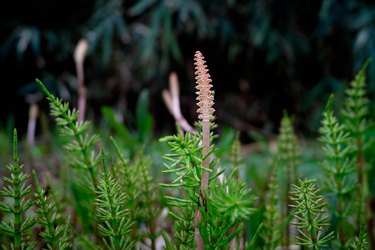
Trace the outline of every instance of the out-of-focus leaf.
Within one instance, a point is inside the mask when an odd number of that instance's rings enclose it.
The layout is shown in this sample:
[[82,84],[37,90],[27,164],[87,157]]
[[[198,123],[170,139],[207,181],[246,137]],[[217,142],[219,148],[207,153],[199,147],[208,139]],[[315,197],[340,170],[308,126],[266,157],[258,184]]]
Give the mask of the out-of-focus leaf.
[[136,16],[142,13],[157,1],[155,0],[140,0],[142,1],[137,1],[136,4],[131,7],[130,11],[129,11],[132,16]]
[[140,142],[144,142],[150,138],[152,132],[153,124],[153,117],[149,111],[148,109],[149,107],[149,93],[147,89],[141,91],[138,101],[136,111],[137,128],[138,136]]
[[38,28],[34,27],[30,27],[31,33],[32,34],[30,44],[31,47],[33,52],[37,55],[40,55],[41,51],[41,42],[40,35],[41,35]]
[[103,107],[102,108],[102,113],[112,129],[114,129],[116,135],[123,141],[125,145],[133,145],[135,141],[135,140],[125,125],[117,120],[116,117],[115,113],[112,108],[105,106]]

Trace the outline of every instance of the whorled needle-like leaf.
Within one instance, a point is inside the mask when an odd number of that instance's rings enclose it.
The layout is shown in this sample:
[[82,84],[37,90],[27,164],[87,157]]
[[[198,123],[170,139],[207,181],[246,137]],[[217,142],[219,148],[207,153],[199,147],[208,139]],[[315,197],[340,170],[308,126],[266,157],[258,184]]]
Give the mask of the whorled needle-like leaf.
[[92,187],[95,189],[97,185],[96,172],[95,168],[99,161],[97,155],[94,151],[93,146],[99,141],[99,137],[96,135],[88,136],[87,131],[89,126],[88,122],[78,122],[78,112],[74,109],[69,109],[69,104],[64,102],[60,99],[51,94],[40,80],[36,79],[36,82],[46,95],[51,107],[51,115],[55,117],[57,124],[61,127],[64,134],[72,138],[73,140],[65,145],[65,148],[76,155],[70,163],[74,166],[85,169],[87,169],[90,175],[92,183]]
[[31,186],[26,183],[29,177],[28,175],[23,172],[23,165],[19,163],[17,132],[14,128],[13,139],[13,163],[9,164],[7,167],[11,177],[4,177],[3,179],[6,185],[4,186],[0,192],[4,198],[10,198],[9,202],[5,200],[0,202],[0,211],[11,214],[11,219],[8,221],[2,221],[0,225],[0,231],[12,237],[13,241],[10,247],[12,249],[33,249],[36,243],[32,241],[28,241],[24,238],[28,233],[29,229],[35,224],[34,218],[26,214],[29,209],[33,204],[33,201],[27,197],[31,190]]
[[326,214],[325,203],[322,196],[318,194],[319,190],[316,186],[316,180],[299,180],[297,185],[293,185],[292,195],[291,200],[295,203],[291,206],[296,209],[295,216],[297,219],[296,225],[300,234],[297,238],[297,243],[312,249],[317,250],[328,246],[328,242],[335,236],[333,232],[326,234],[325,230],[329,227],[328,218]]
[[61,250],[70,248],[71,246],[69,236],[67,232],[70,224],[64,222],[60,213],[56,212],[55,204],[47,195],[45,190],[41,187],[35,170],[34,169],[32,173],[36,190],[34,195],[36,208],[35,211],[38,216],[36,222],[44,227],[44,231],[38,234],[43,238],[47,245],[48,249],[57,249]]
[[116,179],[113,178],[107,169],[107,165],[105,159],[104,151],[102,151],[103,177],[99,181],[97,189],[96,206],[96,213],[99,224],[99,230],[104,242],[109,249],[131,249],[134,244],[129,235],[132,229],[133,222],[130,220],[129,211],[125,206],[127,198],[125,194],[120,192],[121,189]]

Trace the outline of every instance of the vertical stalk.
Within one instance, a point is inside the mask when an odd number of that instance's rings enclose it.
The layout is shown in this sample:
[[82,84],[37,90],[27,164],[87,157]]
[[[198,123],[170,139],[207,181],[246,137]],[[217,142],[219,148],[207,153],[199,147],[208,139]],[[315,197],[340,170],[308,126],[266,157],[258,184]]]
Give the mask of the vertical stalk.
[[[316,234],[316,230],[315,227],[311,226],[310,229],[310,238],[312,239],[313,245],[314,250],[319,250],[318,245],[318,239]],[[308,209],[307,213],[308,221],[310,225],[313,225],[314,219],[315,219],[312,213]],[[309,200],[305,193],[304,196],[305,201]]]
[[[198,97],[197,96],[198,104],[197,102],[198,107],[199,107],[197,111],[199,120],[202,127],[202,140],[203,150],[202,155],[203,159],[202,163],[202,167],[208,169],[210,166],[210,160],[208,156],[210,149],[210,132],[211,122],[214,118],[213,114],[214,110],[212,107],[214,103],[213,91],[209,89],[213,86],[209,83],[211,83],[210,74],[209,76],[208,71],[203,55],[198,50],[195,54],[195,72],[196,86]],[[195,226],[196,250],[201,250],[205,249],[203,240],[199,232],[199,224],[202,220],[202,216],[199,210],[200,201],[197,208],[195,213],[195,217],[194,222]],[[205,195],[208,191],[208,187],[209,173],[203,169],[201,179],[200,188],[199,192],[202,203],[205,207],[206,201]],[[206,207],[203,209],[207,209]]]
[[14,132],[13,147],[13,163],[15,168],[16,166],[17,170],[17,174],[14,175],[14,229],[14,249],[16,250],[20,250],[21,248],[21,194],[20,177],[19,179],[20,173],[19,160],[17,146],[17,134],[18,133]]
[[[203,151],[203,155],[204,159],[202,163],[202,167],[208,169],[210,164],[210,160],[207,156],[210,150],[210,124],[208,123],[203,123],[202,126],[202,142],[204,146]],[[209,172],[205,171],[202,171],[202,175],[200,188],[203,193],[208,189],[208,186]]]
[[15,184],[14,188],[15,192],[14,205],[14,232],[15,230],[14,239],[14,244],[15,250],[17,250],[21,249],[21,214],[20,209],[21,211],[20,202],[20,188],[19,179],[17,176],[15,179]]
[[341,244],[340,248],[341,247],[345,246],[346,239],[345,234],[343,222],[344,216],[344,199],[342,191],[343,191],[343,187],[342,168],[342,163],[340,157],[340,146],[337,141],[337,138],[335,133],[333,133],[332,139],[334,144],[335,150],[335,166],[336,170],[335,179],[337,191],[336,198],[337,196],[337,204],[338,228],[339,240]]
[[88,48],[88,44],[87,40],[81,39],[78,43],[74,52],[74,59],[76,67],[76,71],[78,83],[78,106],[79,114],[78,121],[82,122],[85,118],[86,109],[87,89],[84,84],[84,69],[83,65],[84,59]]
[[[287,220],[288,220],[289,215],[291,212],[291,206],[290,208],[291,200],[289,194],[291,190],[290,189],[292,183],[291,182],[291,169],[292,167],[290,163],[289,165],[288,163],[286,172],[287,176],[287,182],[286,199],[285,203],[286,209],[286,214],[284,218]],[[290,228],[289,223],[286,223],[285,243],[285,250],[289,250],[290,242]]]

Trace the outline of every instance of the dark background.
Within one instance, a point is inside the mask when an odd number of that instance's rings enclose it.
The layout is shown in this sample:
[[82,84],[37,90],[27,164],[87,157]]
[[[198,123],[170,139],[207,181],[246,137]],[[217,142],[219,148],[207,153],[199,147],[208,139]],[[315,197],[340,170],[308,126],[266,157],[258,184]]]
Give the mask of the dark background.
[[[174,122],[161,99],[161,91],[168,87],[168,77],[171,72],[177,72],[181,86],[181,103],[183,112],[189,122],[194,123],[196,116],[193,57],[196,50],[200,50],[206,59],[214,83],[217,123],[222,126],[229,126],[241,131],[242,140],[251,140],[249,133],[255,131],[270,135],[276,133],[284,110],[293,116],[298,131],[308,136],[316,134],[322,111],[330,93],[335,91],[338,107],[344,90],[365,61],[375,56],[375,6],[373,1],[338,0],[310,1],[266,0],[241,1],[229,0],[225,1],[211,0],[206,1],[180,0],[161,1],[151,0],[129,1],[111,0],[79,1],[9,1],[0,8],[0,68],[1,75],[0,104],[0,127],[15,125],[22,135],[26,130],[28,106],[27,98],[38,100],[42,110],[48,111],[47,103],[39,98],[35,78],[42,80],[52,92],[75,105],[77,96],[75,67],[73,59],[73,51],[80,38],[89,40],[89,51],[85,61],[85,83],[88,88],[88,119],[100,124],[102,105],[110,106],[123,111],[129,128],[134,125],[135,109],[139,94],[145,90],[149,91],[150,111],[155,118],[154,130],[157,135],[174,129]],[[371,63],[368,69],[368,84],[370,98],[375,94],[375,63]]]

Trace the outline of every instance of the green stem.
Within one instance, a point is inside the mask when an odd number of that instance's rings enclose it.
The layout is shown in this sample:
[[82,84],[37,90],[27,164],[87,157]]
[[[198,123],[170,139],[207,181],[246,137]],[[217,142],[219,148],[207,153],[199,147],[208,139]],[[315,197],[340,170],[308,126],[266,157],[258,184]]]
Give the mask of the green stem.
[[18,177],[16,177],[15,180],[15,184],[14,191],[15,189],[14,208],[14,212],[15,210],[14,217],[14,232],[15,230],[14,239],[14,246],[16,250],[22,249],[21,248],[21,213],[20,200],[21,202],[20,193],[20,186]]
[[[318,242],[317,233],[314,226],[310,226],[310,237],[312,241],[314,250],[319,250],[318,246]],[[313,225],[314,217],[310,210],[310,205],[307,201],[309,200],[305,192],[304,194],[304,198],[307,211],[307,216],[309,224],[309,225]]]
[[15,250],[17,250],[21,249],[21,191],[20,180],[19,178],[21,170],[19,166],[19,160],[17,146],[17,135],[16,130],[14,131],[13,160],[14,164],[17,168],[17,173],[15,173],[14,182],[14,233],[15,231],[14,238],[14,246]]
[[48,90],[43,84],[40,80],[36,80],[37,84],[42,88],[43,92],[47,95],[48,99],[52,102],[62,116],[65,121],[67,121],[67,126],[72,130],[81,150],[82,155],[88,169],[92,182],[95,191],[97,186],[97,182],[94,169],[92,165],[92,164],[88,150],[81,135],[77,129],[76,125],[74,122],[61,107],[56,101],[56,99]]
[[338,228],[338,237],[341,243],[341,247],[345,246],[345,234],[343,221],[344,217],[344,206],[343,187],[342,168],[342,164],[339,154],[340,156],[340,145],[338,144],[336,135],[334,132],[333,137],[333,141],[335,148],[335,166],[336,170],[335,179],[337,191],[336,198],[337,196],[337,206]]
[[[204,160],[202,162],[202,167],[208,169],[210,165],[210,160],[207,156],[209,152],[210,148],[210,123],[208,122],[202,122],[202,136],[203,152],[202,152]],[[204,242],[201,236],[200,235],[198,226],[201,222],[202,220],[202,216],[199,210],[199,205],[195,213],[195,218],[194,222],[195,226],[196,248],[198,250],[203,250],[205,249]],[[206,192],[208,188],[209,172],[202,170],[202,173],[200,189],[200,200],[201,198],[203,204],[206,204],[205,197],[205,192]]]

